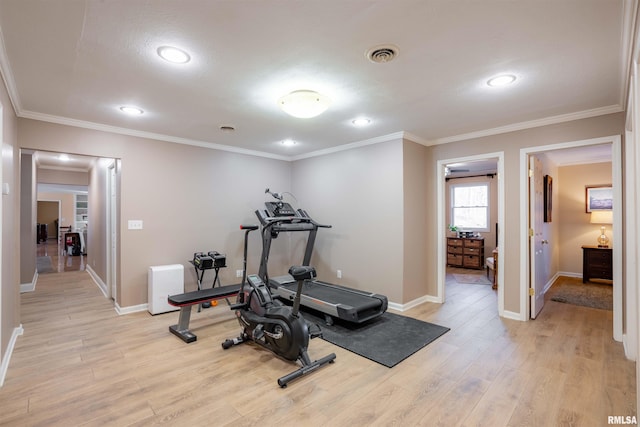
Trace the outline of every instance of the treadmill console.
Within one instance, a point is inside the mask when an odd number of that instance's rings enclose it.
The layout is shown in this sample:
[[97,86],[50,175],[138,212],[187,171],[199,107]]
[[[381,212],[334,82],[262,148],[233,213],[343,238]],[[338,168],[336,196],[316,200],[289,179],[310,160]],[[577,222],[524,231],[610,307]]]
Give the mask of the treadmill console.
[[299,215],[297,213],[290,204],[285,202],[280,201],[278,202],[265,202],[266,208],[268,213],[270,217],[294,217]]

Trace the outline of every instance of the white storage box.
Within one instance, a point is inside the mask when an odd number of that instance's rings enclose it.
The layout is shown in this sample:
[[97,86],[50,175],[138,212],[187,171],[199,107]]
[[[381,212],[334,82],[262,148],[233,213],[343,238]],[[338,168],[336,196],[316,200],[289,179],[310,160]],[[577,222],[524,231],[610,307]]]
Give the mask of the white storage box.
[[174,264],[175,265],[153,266],[149,267],[148,278],[148,311],[152,314],[157,314],[179,310],[179,307],[172,306],[167,301],[168,296],[184,293],[184,267],[180,264]]

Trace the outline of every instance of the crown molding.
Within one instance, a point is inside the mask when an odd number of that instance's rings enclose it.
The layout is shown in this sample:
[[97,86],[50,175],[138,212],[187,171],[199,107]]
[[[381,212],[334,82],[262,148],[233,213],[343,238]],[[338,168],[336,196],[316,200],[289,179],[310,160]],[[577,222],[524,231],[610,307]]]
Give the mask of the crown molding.
[[241,154],[280,160],[291,161],[291,157],[253,150],[246,149],[220,144],[190,139],[149,132],[136,130],[74,119],[29,111],[22,111],[19,117],[64,125],[107,132],[137,137],[200,147],[213,149]]
[[21,107],[20,100],[10,64],[6,51],[4,40],[1,28],[0,29],[0,75],[7,89],[8,95],[14,111],[18,116],[22,108]]
[[541,119],[524,122],[516,123],[504,126],[452,136],[433,140],[431,145],[439,145],[454,142],[496,135],[511,132],[539,127],[577,120],[615,113],[625,111],[619,104],[604,107],[549,117]]
[[404,138],[404,132],[397,132],[390,134],[376,137],[361,141],[341,145],[333,147],[290,157],[290,161],[295,161],[313,157],[316,157],[362,147]]

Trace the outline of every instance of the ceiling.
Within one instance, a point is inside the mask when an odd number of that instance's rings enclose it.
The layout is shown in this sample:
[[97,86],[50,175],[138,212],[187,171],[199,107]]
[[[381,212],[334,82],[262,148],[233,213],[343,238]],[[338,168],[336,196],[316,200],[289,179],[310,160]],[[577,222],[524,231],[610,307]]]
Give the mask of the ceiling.
[[[0,68],[18,116],[284,159],[294,159],[356,145],[403,137],[426,145],[442,143],[624,110],[634,0],[434,0],[302,1],[108,0],[1,0],[0,5]],[[316,118],[300,119],[289,116],[278,108],[279,97],[298,89],[313,89],[332,99],[328,110]],[[189,52],[191,62],[171,65],[157,55],[158,46],[171,45]],[[385,63],[372,63],[364,53],[380,44],[397,47],[396,59]],[[508,87],[489,87],[486,80],[503,72],[517,76],[516,82]],[[134,118],[123,114],[119,106],[139,106],[145,113]],[[354,127],[351,120],[364,116],[372,121],[367,127]],[[292,147],[281,144],[285,138],[297,141]],[[232,126],[235,131],[221,131],[220,126]]]

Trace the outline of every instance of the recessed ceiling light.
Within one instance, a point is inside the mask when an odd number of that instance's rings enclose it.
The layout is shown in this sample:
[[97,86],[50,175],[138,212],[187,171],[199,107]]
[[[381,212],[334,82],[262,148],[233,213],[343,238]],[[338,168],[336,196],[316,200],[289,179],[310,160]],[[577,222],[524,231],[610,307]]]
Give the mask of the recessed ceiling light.
[[353,120],[352,119],[352,124],[357,127],[361,127],[369,125],[371,122],[371,120],[367,118],[361,117],[362,118],[357,118]]
[[297,142],[291,139],[288,139],[281,141],[281,144],[285,146],[293,146],[297,144]]
[[120,109],[123,113],[134,116],[141,115],[144,113],[143,110],[137,107],[131,106],[121,106]]
[[162,46],[157,49],[158,55],[162,58],[169,62],[180,64],[186,63],[190,61],[190,57],[189,54],[182,50],[174,47],[168,46]]
[[491,86],[492,87],[499,87],[506,86],[515,82],[516,78],[516,76],[511,74],[503,74],[505,75],[500,75],[492,78],[487,81],[487,85]]
[[326,96],[310,90],[297,90],[282,97],[277,101],[281,109],[290,115],[299,118],[311,118],[317,116],[325,111],[329,107],[331,100]]

